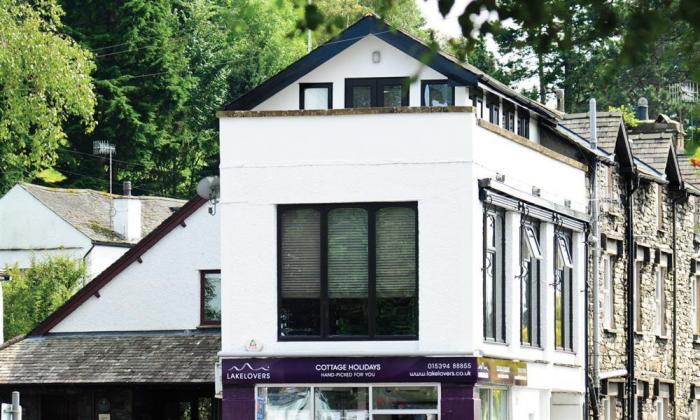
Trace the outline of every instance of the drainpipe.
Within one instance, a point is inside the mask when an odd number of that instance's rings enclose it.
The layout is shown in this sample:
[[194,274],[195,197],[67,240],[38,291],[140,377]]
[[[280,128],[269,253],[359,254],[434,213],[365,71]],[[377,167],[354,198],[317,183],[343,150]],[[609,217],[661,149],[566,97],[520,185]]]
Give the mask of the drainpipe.
[[636,392],[635,366],[634,359],[634,290],[633,286],[634,282],[635,253],[636,251],[634,239],[633,216],[634,194],[639,185],[638,180],[635,174],[631,174],[627,187],[626,213],[627,223],[626,227],[627,245],[627,283],[628,287],[627,300],[627,368],[628,375],[627,392],[627,404],[628,418],[633,419],[634,415]]
[[[592,316],[593,328],[593,337],[592,374],[594,402],[594,413],[597,414],[600,400],[600,319],[599,274],[599,264],[601,251],[600,246],[599,211],[597,177],[598,162],[596,157],[593,157],[591,165],[592,172],[591,181],[591,234],[589,241],[593,249],[592,264],[592,271],[593,275],[592,284],[592,290],[593,312]],[[590,144],[594,152],[597,148],[597,119],[596,100],[591,97],[589,105]]]
[[[673,254],[672,258],[673,288],[673,336],[672,340],[673,362],[673,377],[674,383],[677,383],[677,229],[676,225],[677,221],[677,204],[687,199],[687,194],[684,190],[680,190],[672,200],[672,250]],[[677,404],[673,404],[674,410],[674,418],[678,418]]]
[[[584,349],[585,353],[584,362],[584,370],[586,377],[586,397],[584,401],[583,418],[588,420],[591,408],[590,403],[592,395],[591,389],[592,383],[592,377],[589,373],[589,362],[590,352],[588,342],[589,344],[589,324],[587,312],[584,318]],[[587,257],[585,260],[586,267],[584,273],[584,301],[588,306],[589,290],[589,260]],[[590,234],[589,228],[585,230],[586,239],[584,242],[584,255],[589,256],[589,247],[588,238]],[[594,419],[598,419],[598,408],[597,404],[593,404],[593,411]]]

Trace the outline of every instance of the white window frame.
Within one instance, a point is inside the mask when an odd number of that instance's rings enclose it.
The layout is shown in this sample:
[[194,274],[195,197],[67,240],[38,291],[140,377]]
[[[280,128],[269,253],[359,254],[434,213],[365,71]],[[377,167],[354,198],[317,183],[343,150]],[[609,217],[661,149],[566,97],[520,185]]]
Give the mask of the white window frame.
[[666,416],[667,409],[670,407],[670,385],[667,383],[659,383],[659,395],[656,396],[656,408],[657,420],[669,420]]
[[664,193],[662,185],[658,184],[654,184],[656,185],[656,190],[657,224],[657,230],[664,230]]
[[603,255],[603,327],[608,330],[612,330],[616,327],[614,317],[614,303],[613,266],[613,255],[607,253]]
[[538,236],[534,229],[533,225],[529,224],[525,224],[523,227],[523,232],[525,237],[522,242],[526,245],[525,248],[527,251],[527,256],[523,256],[528,262],[530,258],[534,258],[537,260],[542,260],[543,258],[542,250],[537,237]]
[[[440,420],[441,406],[441,388],[440,383],[317,383],[311,384],[301,383],[293,383],[289,384],[256,384],[255,389],[256,413],[260,388],[284,388],[289,387],[306,388],[310,388],[311,394],[311,411],[312,419],[316,418],[316,407],[315,388],[368,388],[368,419],[372,419],[374,415],[395,415],[399,414],[408,415],[434,415],[436,420]],[[377,387],[437,387],[437,407],[434,409],[373,409],[373,388]],[[508,406],[510,410],[510,401]]]
[[[641,332],[643,327],[643,320],[641,316],[641,302],[642,296],[641,291],[641,287],[643,264],[643,255],[640,259],[639,255],[635,260],[634,264],[633,283],[633,288],[635,295],[633,301],[634,327],[635,332]],[[637,254],[640,254],[639,248]]]
[[700,288],[700,273],[696,273],[691,276],[690,286],[691,294],[691,304],[692,316],[691,323],[694,336],[700,335],[700,322],[698,322],[699,312],[698,291]]
[[[665,289],[667,274],[667,266],[660,264],[656,267],[655,274],[655,292],[656,314],[656,335],[664,337],[667,335],[666,321],[666,304]],[[662,254],[661,261],[665,261],[666,255]]]
[[557,265],[557,269],[566,268],[573,269],[573,260],[571,252],[564,238],[558,235],[554,238],[556,238],[557,246],[559,251],[557,255],[558,257]]

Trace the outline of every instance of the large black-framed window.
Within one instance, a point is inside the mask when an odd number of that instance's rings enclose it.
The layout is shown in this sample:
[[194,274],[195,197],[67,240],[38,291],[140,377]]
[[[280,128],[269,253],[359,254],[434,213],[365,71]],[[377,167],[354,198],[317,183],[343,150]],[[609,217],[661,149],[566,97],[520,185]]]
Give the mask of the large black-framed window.
[[554,291],[555,303],[555,348],[559,350],[573,351],[573,316],[574,306],[573,273],[574,263],[572,253],[572,231],[565,229],[558,229],[554,237],[554,251],[555,257],[554,266],[555,272]]
[[391,78],[351,78],[345,79],[345,108],[386,107],[409,106],[409,84],[410,82],[408,77],[393,77]]
[[518,117],[517,132],[518,135],[525,138],[529,138],[529,112],[522,110],[520,110],[517,114]]
[[485,339],[491,341],[506,342],[505,285],[505,211],[497,208],[484,210],[483,233],[484,252],[483,271],[483,313],[484,321],[483,326]]
[[437,80],[421,80],[421,106],[454,106],[455,102],[454,97],[454,85],[449,80],[443,79]]
[[299,108],[303,110],[306,109],[332,109],[333,98],[332,100],[333,84],[331,83],[299,83]]
[[541,296],[541,263],[543,256],[540,244],[540,222],[534,219],[523,216],[521,223],[520,253],[521,267],[520,277],[521,295],[521,344],[537,347],[541,346],[540,316]]
[[278,336],[280,340],[351,340],[372,339],[383,340],[418,339],[418,250],[417,203],[366,203],[303,205],[281,205],[278,209],[278,277],[279,323]]
[[514,104],[510,102],[503,100],[503,126],[507,131],[515,132],[516,108]]
[[487,107],[489,114],[489,122],[496,125],[500,125],[500,97],[493,95],[487,95]]

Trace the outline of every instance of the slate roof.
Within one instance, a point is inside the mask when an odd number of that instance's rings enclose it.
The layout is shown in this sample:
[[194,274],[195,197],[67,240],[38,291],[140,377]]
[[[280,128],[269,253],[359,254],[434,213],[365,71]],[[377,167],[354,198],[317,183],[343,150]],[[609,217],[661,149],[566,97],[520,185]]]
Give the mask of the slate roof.
[[160,333],[156,334],[84,335],[61,335],[23,338],[15,342],[11,341],[0,347],[0,384],[25,384],[150,383],[214,383],[214,368],[221,345],[220,333],[208,333],[174,334]]
[[[599,112],[597,115],[597,133],[598,147],[610,153],[614,153],[618,134],[620,126],[623,122],[621,113],[617,112]],[[588,113],[576,113],[574,114],[566,114],[559,123],[587,140],[590,140],[590,126]]]
[[685,183],[691,185],[697,189],[700,189],[700,168],[692,166],[690,162],[691,156],[686,154],[679,153],[678,158],[680,170],[682,174]]
[[666,174],[666,167],[670,150],[673,144],[673,136],[671,133],[659,132],[654,133],[630,133],[629,137],[634,156],[642,160],[648,164],[659,173]]
[[[60,217],[94,242],[113,244],[131,244],[121,236],[112,230],[110,219],[110,194],[88,189],[68,189],[45,187],[27,183],[19,183],[20,186]],[[141,238],[145,236],[184,204],[184,200],[163,197],[143,196],[137,196],[142,204],[142,233]],[[115,198],[124,197],[117,195],[111,195]]]

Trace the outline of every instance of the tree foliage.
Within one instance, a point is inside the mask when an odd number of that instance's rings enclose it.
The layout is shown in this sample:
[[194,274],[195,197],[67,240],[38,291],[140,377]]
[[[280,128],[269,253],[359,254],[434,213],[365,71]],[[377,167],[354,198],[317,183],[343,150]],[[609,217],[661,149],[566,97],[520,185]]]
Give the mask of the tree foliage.
[[84,262],[80,259],[75,259],[64,256],[57,256],[40,260],[32,259],[30,267],[21,271],[17,266],[9,267],[10,281],[3,284],[4,316],[4,335],[6,339],[27,333],[42,321],[74,294],[86,279],[86,268]]
[[0,194],[4,192],[20,179],[31,179],[52,166],[57,160],[57,149],[66,143],[65,123],[70,119],[74,120],[77,129],[90,131],[94,126],[93,113],[95,102],[90,75],[94,67],[90,53],[81,48],[70,38],[61,33],[62,29],[61,21],[62,9],[52,0],[37,2],[22,2],[14,0],[0,0]]

